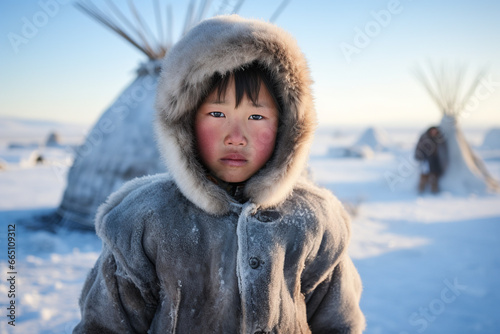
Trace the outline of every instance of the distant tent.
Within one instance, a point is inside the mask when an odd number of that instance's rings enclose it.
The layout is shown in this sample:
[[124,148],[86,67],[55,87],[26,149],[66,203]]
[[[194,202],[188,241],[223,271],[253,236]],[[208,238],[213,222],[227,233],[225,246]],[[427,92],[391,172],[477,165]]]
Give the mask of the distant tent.
[[57,147],[61,146],[61,142],[59,134],[56,132],[51,132],[47,138],[45,145],[47,147]]
[[362,134],[355,143],[352,147],[368,147],[375,151],[381,151],[387,149],[390,144],[389,136],[386,131],[380,128],[368,127]]
[[483,140],[482,146],[481,147],[482,149],[499,150],[500,148],[500,128],[491,128],[486,134]]
[[[163,37],[163,22],[158,0],[154,2],[159,37],[154,36],[137,11],[132,1],[128,2],[136,23],[131,23],[112,1],[107,1],[108,11],[99,8],[90,1],[81,1],[76,3],[77,7],[122,37],[145,54],[149,59],[138,68],[136,78],[104,113],[87,136],[84,144],[77,149],[74,162],[69,171],[67,184],[62,201],[57,210],[58,219],[61,226],[93,230],[93,219],[99,205],[104,202],[108,195],[119,188],[125,181],[145,175],[164,171],[153,135],[154,103],[158,77],[160,72],[161,60],[173,44],[171,33],[172,20],[170,7],[167,8],[167,31],[166,38]],[[182,35],[186,33],[191,27],[203,18],[207,10],[209,1],[202,1],[196,13],[195,8],[195,1],[190,1]]]
[[428,74],[421,69],[416,72],[417,76],[441,111],[443,116],[440,125],[440,129],[446,140],[448,155],[446,169],[440,181],[440,189],[460,194],[479,193],[490,191],[496,191],[500,189],[498,182],[492,178],[486,169],[484,163],[472,150],[458,124],[459,117],[475,93],[483,78],[483,72],[479,73],[468,81],[464,67],[451,68],[444,65],[439,70],[430,64]]

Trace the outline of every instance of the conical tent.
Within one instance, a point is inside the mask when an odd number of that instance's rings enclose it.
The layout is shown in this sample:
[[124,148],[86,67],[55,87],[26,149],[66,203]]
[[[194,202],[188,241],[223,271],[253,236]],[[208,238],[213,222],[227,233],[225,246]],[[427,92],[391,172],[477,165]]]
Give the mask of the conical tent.
[[443,116],[440,125],[440,129],[445,138],[448,152],[447,162],[444,173],[440,181],[440,189],[458,194],[479,193],[499,190],[499,183],[492,178],[486,169],[484,163],[473,151],[467,142],[459,124],[459,116],[465,109],[470,100],[483,80],[483,72],[479,73],[472,78],[468,78],[464,67],[453,68],[444,65],[438,69],[430,65],[427,75],[423,70],[417,70],[417,76],[441,111]]
[[369,127],[361,135],[353,146],[356,147],[361,147],[366,146],[370,147],[373,151],[382,151],[386,149],[390,145],[390,141],[389,136],[385,130],[381,128],[375,127]]
[[[125,181],[141,176],[165,171],[153,136],[154,103],[161,61],[172,45],[171,32],[171,12],[169,7],[166,11],[167,21],[166,37],[163,37],[163,23],[158,1],[153,1],[159,33],[159,37],[152,36],[149,29],[137,11],[132,1],[129,2],[131,12],[134,19],[130,21],[111,1],[107,1],[107,10],[101,9],[88,0],[76,3],[77,7],[125,39],[148,57],[148,61],[139,67],[136,78],[103,114],[88,135],[83,145],[77,150],[74,162],[69,171],[67,184],[62,201],[57,210],[58,219],[62,225],[71,228],[94,229],[93,219],[99,205],[103,203],[107,196],[119,188]],[[182,35],[186,33],[193,25],[203,18],[208,7],[208,1],[202,1],[196,12],[195,1],[190,1]]]
[[[90,132],[83,145],[78,148],[74,162],[69,171],[66,189],[61,203],[57,211],[66,226],[93,229],[93,219],[98,207],[107,197],[111,193],[116,190],[126,181],[132,178],[164,171],[164,167],[160,160],[153,134],[152,123],[154,115],[153,110],[159,67],[148,68],[140,67],[139,75],[123,92],[115,102],[106,110]],[[153,61],[145,65],[154,65]]]
[[496,150],[500,149],[500,128],[491,128],[486,134],[483,140],[482,147],[484,149]]

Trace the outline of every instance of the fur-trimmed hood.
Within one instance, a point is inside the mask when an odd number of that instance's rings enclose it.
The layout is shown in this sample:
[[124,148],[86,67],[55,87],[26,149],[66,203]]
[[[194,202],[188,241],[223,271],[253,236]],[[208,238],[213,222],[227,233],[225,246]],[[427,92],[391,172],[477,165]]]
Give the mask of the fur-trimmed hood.
[[206,20],[195,27],[171,49],[164,61],[157,94],[156,105],[157,113],[156,132],[160,150],[168,169],[184,196],[206,212],[219,215],[227,213],[232,200],[226,192],[207,178],[205,170],[197,157],[194,130],[194,115],[201,100],[208,92],[210,83],[209,79],[217,72],[223,74],[255,61],[268,68],[277,83],[276,93],[283,104],[274,154],[265,166],[247,181],[244,190],[246,197],[259,207],[266,208],[280,204],[288,197],[305,167],[314,130],[316,126],[316,118],[310,86],[311,80],[307,63],[294,38],[283,30],[272,24],[254,20],[244,19],[236,15],[218,17]]

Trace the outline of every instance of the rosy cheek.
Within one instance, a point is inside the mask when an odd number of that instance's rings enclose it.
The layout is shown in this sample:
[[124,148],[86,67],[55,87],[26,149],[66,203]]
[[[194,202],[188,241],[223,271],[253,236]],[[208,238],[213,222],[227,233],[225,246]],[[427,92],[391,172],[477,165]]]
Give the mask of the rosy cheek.
[[269,145],[274,143],[276,135],[276,130],[272,127],[265,127],[267,128],[260,129],[258,130],[257,135],[257,142],[261,145]]
[[276,136],[276,126],[271,126],[258,129],[255,134],[256,138],[256,158],[260,163],[264,164],[270,157],[274,149],[275,142]]
[[200,152],[201,157],[205,160],[205,163],[209,162],[210,158],[215,154],[216,150],[215,150],[218,138],[218,130],[216,127],[204,125],[196,125],[196,134],[198,143],[198,147]]

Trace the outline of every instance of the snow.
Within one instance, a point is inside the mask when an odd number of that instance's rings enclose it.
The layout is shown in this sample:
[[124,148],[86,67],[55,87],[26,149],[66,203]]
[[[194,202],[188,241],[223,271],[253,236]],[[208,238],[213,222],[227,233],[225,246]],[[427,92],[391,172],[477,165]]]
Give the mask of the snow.
[[[351,147],[364,129],[320,128],[311,154],[310,169],[317,182],[333,191],[354,214],[352,221],[352,239],[349,251],[362,278],[364,287],[361,303],[368,325],[365,333],[499,333],[500,293],[496,286],[500,273],[500,195],[490,194],[460,196],[445,192],[437,195],[415,193],[419,170],[412,160],[413,148],[422,129],[387,129],[392,145],[384,151],[375,151],[370,159],[332,157],[328,153],[333,148]],[[29,146],[8,149],[11,142],[43,143],[52,127],[34,132],[36,125],[31,125],[23,138],[22,133],[27,127],[15,127],[20,131],[9,141],[6,134],[0,147],[0,159],[7,161],[7,170],[0,170],[0,271],[3,277],[0,286],[0,306],[4,312],[0,321],[0,333],[69,333],[79,320],[78,298],[86,276],[99,255],[102,243],[93,233],[60,230],[55,233],[27,228],[25,223],[34,216],[52,212],[59,205],[66,183],[66,173],[74,151],[64,148],[68,141],[62,136],[61,147],[41,148],[47,158],[43,164],[21,164],[35,150]],[[16,327],[8,325],[6,314],[8,299],[7,233],[9,224],[16,224]],[[476,151],[494,177],[500,180],[500,151]],[[472,146],[480,144],[487,129],[472,132]],[[0,129],[9,127],[0,121]],[[468,140],[470,132],[464,131]]]

